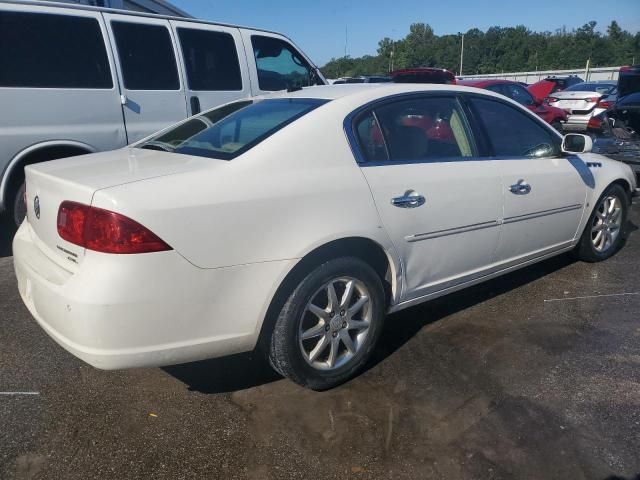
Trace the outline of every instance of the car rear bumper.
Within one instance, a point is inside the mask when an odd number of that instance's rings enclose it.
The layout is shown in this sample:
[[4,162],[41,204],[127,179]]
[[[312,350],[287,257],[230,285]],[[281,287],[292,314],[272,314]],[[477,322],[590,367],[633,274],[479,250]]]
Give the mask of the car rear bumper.
[[267,307],[280,278],[290,265],[291,261],[270,262],[215,269],[202,269],[195,267],[174,251],[135,255],[113,255],[88,252],[78,270],[73,274],[43,253],[33,240],[34,233],[26,220],[16,235],[13,243],[14,263],[20,294],[26,306],[43,329],[61,346],[82,360],[100,369],[113,369],[176,364],[251,350],[255,346]]
[[599,108],[595,108],[587,114],[567,114],[567,121],[562,125],[565,130],[579,131],[577,130],[586,130],[590,119],[606,110],[605,109]]

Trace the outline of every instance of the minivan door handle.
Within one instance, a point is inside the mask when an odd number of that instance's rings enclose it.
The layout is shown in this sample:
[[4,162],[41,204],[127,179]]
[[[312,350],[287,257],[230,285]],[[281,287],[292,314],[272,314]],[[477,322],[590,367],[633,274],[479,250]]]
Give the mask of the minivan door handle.
[[531,185],[528,184],[524,179],[520,179],[516,184],[510,186],[509,188],[510,192],[515,194],[518,195],[523,195],[527,194],[531,192]]
[[193,96],[190,98],[191,114],[194,115],[200,113],[201,110],[200,105],[199,99],[197,96]]
[[394,197],[390,200],[392,205],[400,208],[415,208],[425,204],[425,197],[412,190],[407,190],[402,196]]

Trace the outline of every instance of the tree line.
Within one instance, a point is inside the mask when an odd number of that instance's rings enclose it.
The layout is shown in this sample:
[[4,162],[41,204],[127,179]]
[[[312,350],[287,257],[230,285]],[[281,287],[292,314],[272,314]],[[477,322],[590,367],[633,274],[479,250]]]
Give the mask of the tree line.
[[[640,32],[634,34],[624,31],[614,19],[604,33],[596,31],[597,21],[591,21],[580,27],[569,31],[564,27],[553,32],[534,32],[521,25],[514,27],[491,27],[485,32],[475,28],[464,33],[464,50],[463,75],[508,72],[584,68],[588,59],[591,67],[627,65],[640,60]],[[393,69],[410,68],[422,66],[445,68],[459,75],[462,34],[436,35],[427,23],[413,23],[406,37],[395,41],[387,37],[378,42],[377,54],[353,58],[349,56],[331,59],[321,70],[327,78],[380,74],[386,73]]]

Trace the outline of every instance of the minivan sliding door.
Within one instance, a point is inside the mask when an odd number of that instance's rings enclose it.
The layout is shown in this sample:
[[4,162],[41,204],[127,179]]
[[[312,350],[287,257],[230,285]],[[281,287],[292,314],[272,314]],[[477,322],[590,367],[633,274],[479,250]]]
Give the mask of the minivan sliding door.
[[242,98],[250,97],[251,93],[247,64],[241,37],[238,29],[236,28],[190,22],[171,21],[179,47],[179,55],[184,66],[185,84],[189,114],[193,115],[205,110]]
[[175,45],[168,21],[164,20],[113,14],[104,14],[114,42],[114,52],[119,68],[118,72],[121,85],[123,111],[129,143],[134,142],[150,134],[185,118],[187,114],[184,87],[180,77],[175,49]]

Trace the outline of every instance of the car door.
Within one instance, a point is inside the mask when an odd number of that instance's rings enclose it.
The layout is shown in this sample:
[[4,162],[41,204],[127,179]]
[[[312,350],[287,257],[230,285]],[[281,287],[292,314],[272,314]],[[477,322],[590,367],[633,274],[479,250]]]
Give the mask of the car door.
[[516,106],[496,98],[471,96],[469,100],[475,118],[481,122],[500,172],[504,199],[504,211],[501,219],[502,231],[496,254],[496,261],[503,263],[515,263],[569,246],[575,237],[584,210],[588,186],[593,178],[587,166],[577,156],[563,157],[560,150],[561,137],[538,118]]
[[177,67],[175,45],[168,21],[160,19],[116,14],[104,14],[108,24],[111,36],[114,40],[114,53],[117,60],[121,91],[122,107],[125,121],[128,143],[133,142],[185,118],[187,113],[184,87]]
[[179,46],[179,57],[184,68],[185,87],[190,115],[242,98],[251,97],[251,92],[248,69],[241,36],[237,28],[189,22],[171,21]]
[[248,58],[249,70],[251,77],[253,94],[257,95],[286,89],[326,84],[318,69],[293,45],[278,35],[266,32],[241,29],[242,34]]
[[401,257],[404,271],[403,300],[419,297],[480,276],[491,265],[500,232],[498,221],[502,211],[502,200],[500,174],[495,161],[479,159],[473,135],[460,104],[455,95],[407,96],[391,99],[362,112],[354,118],[352,132],[361,169],[369,185],[383,225]]

